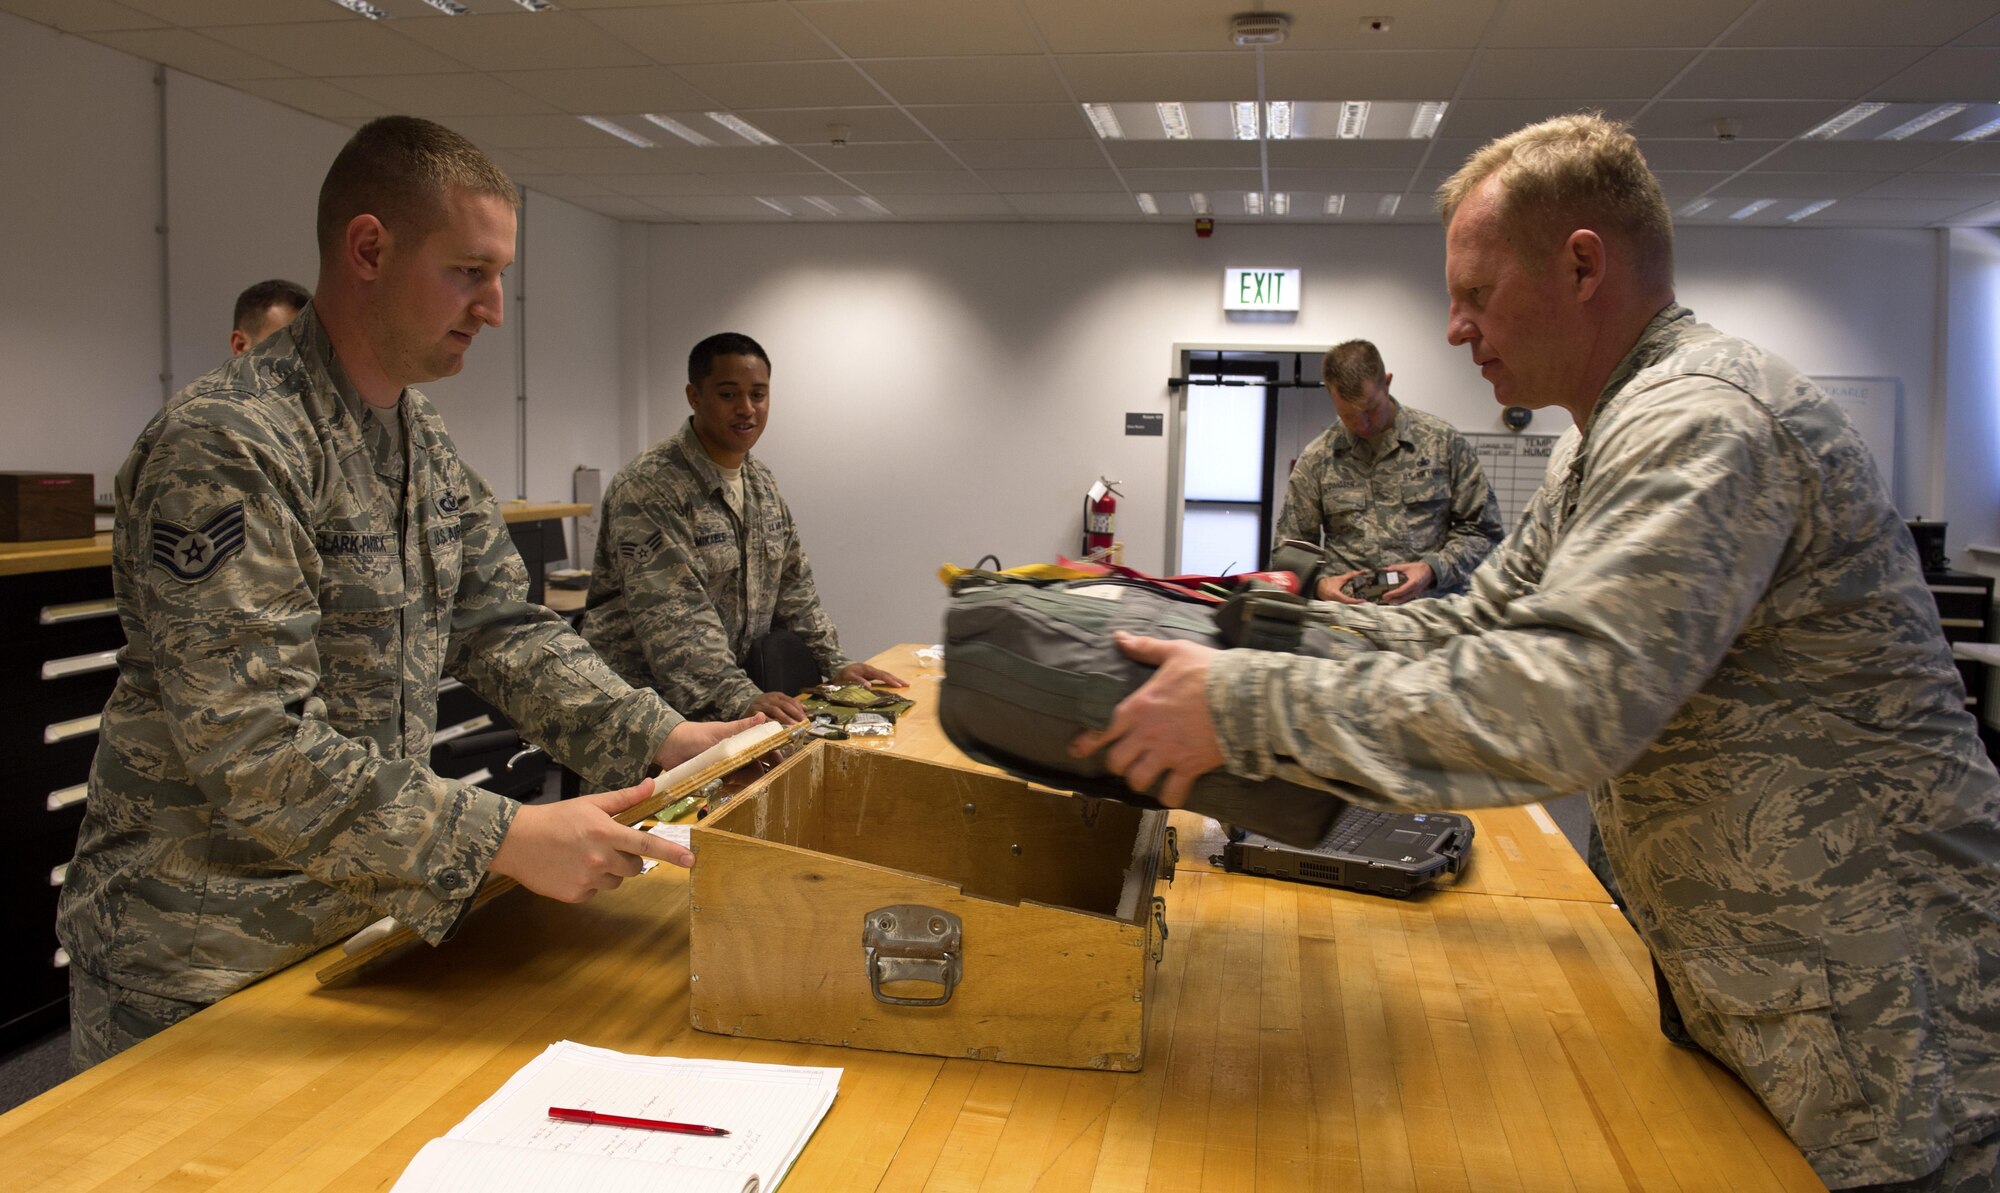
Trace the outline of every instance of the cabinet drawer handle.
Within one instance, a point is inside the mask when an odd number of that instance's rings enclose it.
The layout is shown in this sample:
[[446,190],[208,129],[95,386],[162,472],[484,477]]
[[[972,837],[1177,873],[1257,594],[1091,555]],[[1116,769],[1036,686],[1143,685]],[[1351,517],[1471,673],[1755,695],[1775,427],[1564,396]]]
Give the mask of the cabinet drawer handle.
[[49,874],[49,884],[53,887],[60,887],[64,884],[69,863],[62,863],[52,868]]
[[86,800],[88,784],[84,783],[50,792],[46,802],[47,810],[52,813],[59,812]]
[[433,745],[442,744],[464,736],[491,728],[494,723],[491,714],[483,714],[437,731],[433,736]]
[[1977,618],[1947,618],[1940,618],[1940,626],[1964,628],[1981,628],[1985,624],[1983,619]]
[[1929,590],[1934,593],[1972,595],[1986,595],[1987,591],[1984,587],[1956,585],[1928,585]]
[[115,597],[91,601],[45,606],[40,609],[39,624],[46,626],[99,618],[116,616],[117,611]]
[[70,964],[70,957],[65,948],[58,948],[55,952],[52,959],[52,967],[58,969],[66,969]]
[[58,744],[75,738],[92,735],[99,731],[102,713],[47,725],[44,731],[44,743],[50,745]]
[[116,669],[118,649],[114,649],[45,661],[41,668],[41,678],[46,681],[95,672]]

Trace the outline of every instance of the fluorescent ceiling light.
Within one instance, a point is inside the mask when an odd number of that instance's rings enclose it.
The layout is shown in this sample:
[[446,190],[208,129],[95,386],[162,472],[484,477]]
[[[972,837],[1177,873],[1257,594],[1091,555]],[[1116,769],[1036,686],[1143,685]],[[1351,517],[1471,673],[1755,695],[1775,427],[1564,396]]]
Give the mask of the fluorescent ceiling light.
[[551,11],[555,9],[555,5],[548,0],[515,0],[521,8],[531,12],[538,12]]
[[762,196],[756,196],[756,201],[773,210],[789,217],[793,215],[791,211],[775,199]]
[[601,130],[639,148],[654,148],[656,143],[603,117],[587,115],[577,117],[583,122]]
[[1342,192],[1328,195],[1325,202],[1324,211],[1325,215],[1336,216],[1341,215],[1344,208],[1345,196]]
[[1271,139],[1290,139],[1293,134],[1294,107],[1292,101],[1271,101],[1266,106],[1266,127],[1268,135]]
[[1757,200],[1732,213],[1729,218],[1733,220],[1741,220],[1753,215],[1773,205],[1776,200],[1767,198]]
[[1905,139],[1965,110],[1966,103],[1945,104],[1878,135],[1877,139],[1896,140]]
[[884,216],[891,216],[892,212],[878,201],[871,197],[861,196],[856,200],[859,204],[873,213]]
[[1155,105],[1164,133],[1170,139],[1183,140],[1191,138],[1191,134],[1184,105],[1178,101],[1156,103]]
[[1951,139],[1955,142],[1969,142],[1982,140],[2000,131],[2000,119],[1996,119],[1985,124],[1958,134]]
[[836,216],[840,215],[840,210],[825,198],[814,196],[801,196],[802,201],[829,215]]
[[642,117],[648,122],[694,145],[705,147],[713,147],[717,142],[678,121],[663,115],[648,113]]
[[1391,217],[1395,215],[1400,204],[1400,194],[1390,194],[1382,196],[1378,204],[1378,215],[1385,217]]
[[1271,197],[1271,208],[1272,214],[1280,216],[1289,214],[1290,208],[1290,196],[1288,192],[1276,192]]
[[766,133],[731,113],[725,112],[706,112],[708,118],[753,143],[760,145],[777,145],[777,141]]
[[1257,106],[1254,102],[1240,101],[1231,104],[1235,138],[1239,140],[1258,140],[1258,117]]
[[1708,197],[1694,199],[1679,210],[1678,214],[1684,217],[1692,217],[1713,206],[1715,199]]
[[1359,138],[1363,135],[1371,106],[1370,101],[1343,101],[1336,134],[1339,139],[1352,139]]
[[1448,101],[1424,101],[1419,103],[1411,125],[1409,135],[1411,139],[1429,139],[1434,136],[1439,127],[1448,107]]
[[1263,211],[1263,195],[1259,192],[1246,192],[1244,196],[1244,204],[1246,215],[1261,215]]
[[1189,201],[1192,211],[1197,215],[1210,215],[1210,206],[1208,196],[1200,191],[1189,194]]
[[1124,135],[1121,124],[1109,105],[1100,103],[1087,103],[1082,105],[1084,113],[1099,137],[1103,139],[1122,139]]
[[1139,192],[1134,196],[1138,206],[1145,214],[1152,215],[1160,214],[1154,195],[1146,192]]
[[1887,105],[1879,102],[1863,102],[1851,107],[1803,134],[1803,139],[1830,139],[1883,110]]
[[366,0],[333,0],[331,1],[344,9],[371,20],[381,20],[386,18],[388,14],[380,8]]
[[460,16],[469,11],[465,5],[457,0],[423,0],[427,5],[448,16]]
[[1784,217],[1789,222],[1797,222],[1813,215],[1833,205],[1837,201],[1832,199],[1822,199],[1814,202]]

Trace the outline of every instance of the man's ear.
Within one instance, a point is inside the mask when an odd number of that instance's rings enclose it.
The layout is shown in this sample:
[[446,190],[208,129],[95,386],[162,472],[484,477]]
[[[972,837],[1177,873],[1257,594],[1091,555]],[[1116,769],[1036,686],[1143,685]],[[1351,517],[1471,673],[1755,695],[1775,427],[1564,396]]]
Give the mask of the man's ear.
[[231,356],[240,355],[252,346],[246,333],[239,329],[233,329],[230,334]]
[[1589,301],[1604,281],[1608,263],[1605,243],[1597,232],[1587,229],[1580,229],[1570,234],[1563,246],[1561,264],[1565,278],[1571,283],[1576,298],[1580,301]]
[[375,215],[361,214],[352,218],[345,231],[344,252],[347,264],[357,278],[368,281],[376,280],[380,274],[384,257],[390,245],[390,233]]
[[685,385],[685,392],[686,398],[691,409],[697,408],[697,401],[699,394],[698,388],[692,384]]

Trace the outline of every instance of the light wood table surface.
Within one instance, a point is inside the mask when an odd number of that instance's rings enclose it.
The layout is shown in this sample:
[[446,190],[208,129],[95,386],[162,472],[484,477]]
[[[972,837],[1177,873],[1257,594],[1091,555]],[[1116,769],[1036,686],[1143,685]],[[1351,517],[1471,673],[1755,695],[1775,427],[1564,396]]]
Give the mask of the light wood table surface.
[[[1481,813],[1472,869],[1457,886],[1404,902],[1185,867],[1166,894],[1169,929],[1143,1072],[1115,1074],[744,1040],[689,1029],[686,877],[666,866],[576,908],[515,892],[470,919],[452,943],[407,954],[346,988],[319,988],[313,958],[248,989],[0,1118],[0,1183],[11,1189],[386,1190],[424,1141],[445,1132],[551,1041],[566,1039],[632,1052],[844,1067],[840,1097],[783,1186],[788,1190],[1808,1190],[1822,1188],[1774,1122],[1726,1070],[1661,1038],[1645,949],[1571,852],[1568,864],[1526,813]],[[952,753],[933,723],[937,676],[900,647],[873,660],[911,680],[918,703],[886,748],[943,761]]]

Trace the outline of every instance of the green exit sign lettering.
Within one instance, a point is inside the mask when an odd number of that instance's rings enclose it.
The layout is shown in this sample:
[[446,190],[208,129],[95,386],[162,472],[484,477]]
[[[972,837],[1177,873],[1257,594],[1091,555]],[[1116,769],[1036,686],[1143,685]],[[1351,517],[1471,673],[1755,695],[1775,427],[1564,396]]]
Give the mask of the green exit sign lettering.
[[1225,272],[1224,307],[1225,311],[1298,311],[1301,291],[1301,271],[1297,269],[1271,268],[1227,268]]

